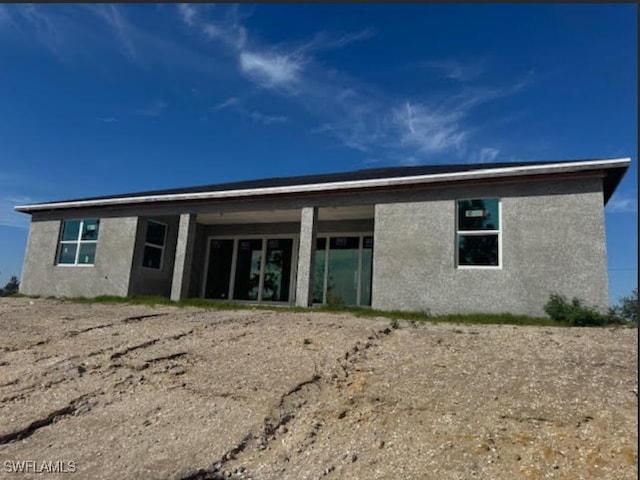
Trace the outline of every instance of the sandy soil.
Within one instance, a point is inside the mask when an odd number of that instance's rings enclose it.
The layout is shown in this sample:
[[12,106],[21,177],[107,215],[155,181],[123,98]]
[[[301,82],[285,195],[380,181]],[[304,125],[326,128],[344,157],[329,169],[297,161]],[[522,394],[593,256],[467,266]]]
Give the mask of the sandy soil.
[[0,299],[0,478],[165,479],[518,479],[637,479],[637,329],[604,329],[400,324],[395,330],[387,319],[360,319],[345,314],[283,313],[253,310],[219,312],[169,307],[72,304],[48,299]]

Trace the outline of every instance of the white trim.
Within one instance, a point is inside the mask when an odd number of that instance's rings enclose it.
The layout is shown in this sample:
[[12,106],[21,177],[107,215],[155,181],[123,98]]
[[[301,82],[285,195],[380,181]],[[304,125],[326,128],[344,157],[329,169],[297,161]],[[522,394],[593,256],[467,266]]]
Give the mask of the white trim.
[[[97,247],[100,228],[100,218],[76,218],[72,219],[64,219],[60,221],[60,227],[55,262],[55,266],[74,267],[82,266],[83,267],[93,267],[95,264],[95,258],[97,254]],[[91,263],[80,263],[79,260],[81,247],[86,244],[92,244],[96,245],[96,252],[94,255],[94,261]],[[60,257],[61,247],[66,244],[76,244],[76,250],[73,263],[60,263]],[[62,240],[64,234],[65,222],[80,221],[77,239],[73,240]],[[97,224],[98,233],[95,240],[83,240],[82,235],[84,228],[85,222],[90,220],[95,221]]]
[[541,165],[525,165],[514,167],[491,168],[489,163],[486,169],[473,171],[361,180],[319,183],[299,185],[191,193],[163,194],[141,196],[58,202],[30,205],[24,205],[13,207],[17,211],[28,212],[51,209],[86,207],[111,206],[169,201],[187,201],[213,199],[219,199],[265,195],[335,191],[347,189],[383,187],[423,184],[445,181],[456,181],[488,178],[505,177],[517,175],[536,175],[550,173],[574,172],[597,169],[605,167],[621,167],[630,165],[630,158],[623,158],[593,161],[563,162]]
[[[502,246],[502,233],[504,228],[502,210],[502,197],[473,197],[455,198],[455,242],[454,246],[455,254],[455,268],[459,270],[502,270],[503,266]],[[492,230],[459,230],[459,202],[467,200],[483,200],[485,199],[497,199],[498,203],[498,222],[499,228]],[[475,236],[492,235],[497,235],[498,239],[498,265],[459,265],[459,239],[461,235]]]

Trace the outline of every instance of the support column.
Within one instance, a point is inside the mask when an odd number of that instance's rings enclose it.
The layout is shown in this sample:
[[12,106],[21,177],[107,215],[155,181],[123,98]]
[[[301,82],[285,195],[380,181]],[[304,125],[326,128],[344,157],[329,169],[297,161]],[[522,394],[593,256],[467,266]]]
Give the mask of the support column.
[[315,251],[316,243],[318,216],[318,207],[303,207],[301,214],[301,220],[296,288],[296,306],[300,306],[307,307],[312,305],[313,299]]
[[180,215],[179,227],[177,240],[175,257],[171,290],[171,301],[178,301],[188,296],[191,276],[191,271],[193,260],[193,253],[195,240],[196,218],[195,214],[186,213]]

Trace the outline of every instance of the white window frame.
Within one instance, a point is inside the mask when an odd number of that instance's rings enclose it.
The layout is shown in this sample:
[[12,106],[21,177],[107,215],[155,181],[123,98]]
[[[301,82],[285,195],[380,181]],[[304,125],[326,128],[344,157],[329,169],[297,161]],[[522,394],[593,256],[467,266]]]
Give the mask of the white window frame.
[[[145,240],[142,255],[142,267],[146,269],[157,271],[163,271],[166,244],[168,229],[168,224],[152,219],[148,219],[146,223]],[[148,229],[150,223],[154,223],[163,226],[164,228],[163,245],[162,246],[147,242]],[[144,260],[144,251],[147,246],[161,250],[160,263],[158,267],[154,267],[146,266]]]
[[[82,240],[82,233],[84,229],[84,225],[85,221],[96,221],[98,224],[98,236],[99,238],[100,218],[87,218],[85,219],[73,218],[71,219],[65,219],[61,220],[58,247],[55,262],[56,266],[67,267],[93,267],[95,264],[95,258],[97,255],[97,249],[98,237],[94,240]],[[79,263],[79,259],[81,247],[84,244],[96,244],[96,252],[94,256],[94,263]],[[76,249],[74,263],[61,263],[60,258],[61,247],[65,244],[76,244]],[[79,221],[80,223],[77,240],[63,240],[63,236],[66,222],[71,222],[74,221]]]
[[[455,265],[457,269],[464,270],[500,270],[503,268],[502,247],[502,233],[504,229],[502,214],[502,198],[497,196],[475,196],[477,197],[459,198],[455,199],[455,244],[454,248],[455,252]],[[498,222],[499,228],[494,230],[459,230],[459,202],[463,201],[480,200],[486,199],[496,199],[498,202]],[[498,265],[460,265],[459,260],[459,244],[461,236],[475,236],[496,235],[498,239]]]

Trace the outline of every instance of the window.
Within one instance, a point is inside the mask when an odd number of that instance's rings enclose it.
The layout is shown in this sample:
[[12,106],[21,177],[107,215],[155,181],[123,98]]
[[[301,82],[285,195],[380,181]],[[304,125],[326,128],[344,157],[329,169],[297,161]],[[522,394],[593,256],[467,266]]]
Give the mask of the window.
[[147,223],[143,260],[143,266],[148,268],[161,270],[162,267],[166,237],[167,226],[162,223],[150,220]]
[[62,224],[62,229],[57,260],[57,263],[61,265],[94,265],[99,228],[99,219],[86,219],[84,220],[64,220]]
[[482,199],[457,200],[457,265],[464,267],[471,266],[500,267],[500,241],[501,237],[500,222],[500,201],[496,198]]

